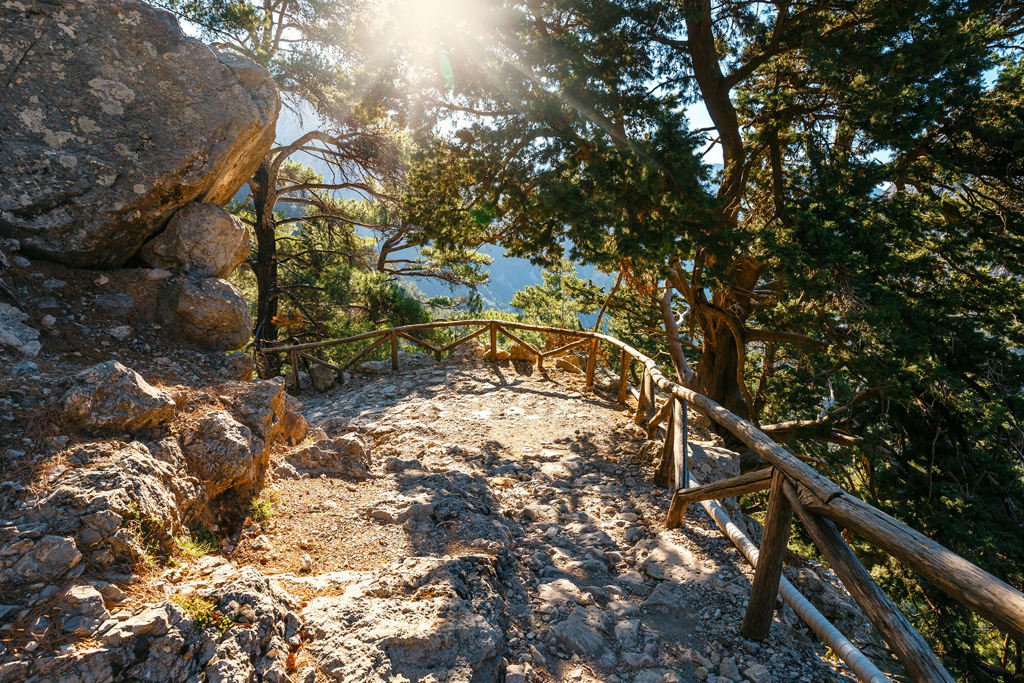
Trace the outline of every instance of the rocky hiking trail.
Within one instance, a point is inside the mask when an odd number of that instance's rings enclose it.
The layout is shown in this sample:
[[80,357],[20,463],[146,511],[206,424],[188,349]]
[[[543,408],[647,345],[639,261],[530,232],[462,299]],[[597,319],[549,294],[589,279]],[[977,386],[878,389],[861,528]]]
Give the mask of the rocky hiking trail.
[[[699,506],[691,506],[682,529],[664,530],[670,494],[651,483],[662,442],[648,439],[610,389],[584,391],[581,373],[540,369],[526,361],[485,362],[472,352],[438,363],[423,354],[402,355],[399,374],[384,373],[385,363],[367,362],[341,385],[288,397],[281,381],[218,381],[202,388],[172,384],[172,376],[153,386],[119,364],[103,363],[78,374],[61,400],[90,419],[113,405],[121,419],[136,410],[140,433],[96,442],[76,432],[69,447],[39,460],[33,484],[8,483],[3,492],[2,560],[7,584],[0,608],[0,681],[334,681],[343,682],[594,681],[652,683],[679,681],[832,681],[854,679],[786,606],[778,611],[769,639],[755,644],[737,636],[754,571]],[[822,567],[796,557],[786,574],[823,613],[852,638],[868,636],[865,620]],[[692,415],[693,471],[706,481],[737,475],[740,460]],[[146,557],[173,544],[200,519],[218,536],[217,552],[192,559],[173,552],[165,565]],[[760,526],[729,501],[722,503],[755,540]]]

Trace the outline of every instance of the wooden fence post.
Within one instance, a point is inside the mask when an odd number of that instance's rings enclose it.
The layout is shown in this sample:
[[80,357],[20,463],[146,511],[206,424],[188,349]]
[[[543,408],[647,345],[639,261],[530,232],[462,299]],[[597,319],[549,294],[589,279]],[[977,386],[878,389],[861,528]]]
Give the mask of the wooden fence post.
[[298,354],[296,350],[291,350],[290,355],[292,368],[293,382],[293,387],[296,394],[300,392],[299,366],[298,363]]
[[629,367],[632,363],[632,358],[624,349],[621,351],[620,364],[620,376],[617,399],[618,403],[625,403],[628,390],[628,373]]
[[762,640],[768,636],[778,594],[784,559],[790,535],[793,509],[784,491],[785,477],[777,468],[773,475],[761,545],[747,609],[741,627],[741,635],[751,640]]
[[659,466],[653,478],[653,483],[660,488],[671,489],[673,472],[672,468],[675,456],[673,452],[675,424],[671,418],[667,421],[666,430],[666,435],[661,454]]
[[878,586],[831,522],[810,511],[802,504],[795,488],[787,482],[785,493],[814,542],[852,596],[895,654],[911,679],[917,683],[953,683],[953,679],[941,664],[925,640],[913,627],[899,609]]
[[591,342],[589,350],[585,380],[585,387],[592,387],[594,383],[594,375],[596,367],[596,359],[599,340],[595,337]]
[[645,405],[645,412],[644,421],[646,425],[654,416],[657,406],[655,398],[655,384],[653,376],[648,370],[644,376],[645,390],[645,394],[647,397],[647,401]]
[[673,402],[671,415],[673,430],[674,480],[674,491],[689,488],[688,476],[689,476],[687,425],[686,403],[674,397],[669,398]]
[[490,362],[497,362],[497,327],[495,322],[491,320],[490,327],[490,351],[489,358]]
[[391,331],[391,364],[393,372],[397,372],[399,368],[398,361],[398,334],[393,328]]
[[634,423],[639,426],[646,426],[646,416],[647,418],[646,403],[648,400],[648,392],[650,383],[648,381],[649,372],[645,367],[642,379],[641,378],[639,389],[638,403],[636,413],[634,417]]

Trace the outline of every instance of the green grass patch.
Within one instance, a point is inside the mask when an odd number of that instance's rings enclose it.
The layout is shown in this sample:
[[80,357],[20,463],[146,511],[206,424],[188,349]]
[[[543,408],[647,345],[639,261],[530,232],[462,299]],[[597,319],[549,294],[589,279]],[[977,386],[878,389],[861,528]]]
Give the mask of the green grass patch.
[[262,526],[266,525],[274,517],[275,513],[274,507],[279,501],[280,497],[279,492],[265,489],[252,499],[249,506],[250,514],[254,522]]
[[175,538],[175,542],[177,547],[176,555],[181,558],[186,559],[193,559],[207,555],[215,551],[218,546],[217,539],[203,525],[191,530],[186,534]]
[[231,621],[220,612],[218,606],[210,599],[193,594],[172,599],[181,607],[187,615],[191,616],[195,623],[198,630],[202,631],[208,628],[215,628],[220,635],[224,634],[231,625]]

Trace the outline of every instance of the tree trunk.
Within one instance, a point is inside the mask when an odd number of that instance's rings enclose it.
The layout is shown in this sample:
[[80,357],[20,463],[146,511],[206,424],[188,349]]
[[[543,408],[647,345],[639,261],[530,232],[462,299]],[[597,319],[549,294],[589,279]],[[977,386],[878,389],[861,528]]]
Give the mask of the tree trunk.
[[[705,330],[700,360],[697,367],[693,384],[694,389],[740,417],[749,420],[750,414],[737,378],[738,357],[735,339],[723,322],[719,323],[713,330]],[[724,437],[729,433],[722,427],[720,432]]]
[[264,355],[258,352],[266,343],[277,341],[278,330],[274,322],[278,312],[276,247],[276,225],[274,217],[274,206],[276,202],[276,179],[271,178],[271,163],[266,158],[256,171],[250,182],[255,210],[254,233],[257,245],[257,254],[253,269],[257,283],[257,314],[255,328],[255,340],[259,373],[264,379],[280,374],[281,360],[276,354]]

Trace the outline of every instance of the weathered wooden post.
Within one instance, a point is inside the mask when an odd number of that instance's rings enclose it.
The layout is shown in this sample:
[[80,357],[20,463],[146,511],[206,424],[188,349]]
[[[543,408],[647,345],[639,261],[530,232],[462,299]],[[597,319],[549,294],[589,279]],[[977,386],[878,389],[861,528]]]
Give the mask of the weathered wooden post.
[[[831,522],[808,510],[801,502],[795,488],[786,481],[784,492],[816,545],[854,599],[881,635],[915,683],[952,683],[953,679],[940,663],[931,648],[898,608],[878,586]],[[774,496],[774,480],[772,491]]]
[[397,372],[399,368],[398,361],[398,333],[393,328],[390,333],[391,349],[391,364],[393,372]]
[[672,473],[671,466],[674,460],[675,455],[673,450],[675,441],[674,440],[675,425],[673,420],[669,419],[666,425],[666,435],[662,450],[658,469],[655,473],[652,483],[661,488],[672,489]]
[[674,461],[674,490],[685,489],[689,487],[688,478],[688,452],[686,403],[673,396],[669,398],[672,403],[673,451]]
[[648,380],[649,371],[645,367],[642,379],[640,383],[637,409],[634,418],[634,423],[639,426],[645,426],[647,421],[647,413],[646,406],[648,401],[651,400],[648,396],[649,383]]
[[762,640],[768,636],[778,594],[784,559],[790,535],[793,509],[784,491],[785,477],[781,470],[776,469],[773,475],[770,491],[763,535],[746,613],[741,628],[741,635],[751,640]]
[[589,388],[593,386],[594,382],[594,376],[596,368],[596,360],[599,341],[597,338],[593,338],[590,345],[587,364],[585,380],[585,386]]
[[298,357],[298,353],[295,349],[290,352],[293,380],[293,386],[295,393],[300,393],[300,387]]
[[495,322],[491,321],[489,326],[490,338],[490,351],[489,358],[490,362],[497,362],[497,327]]
[[617,399],[618,403],[625,403],[628,390],[628,375],[629,367],[632,363],[632,359],[628,354],[624,348],[621,352],[620,365],[620,376]]

